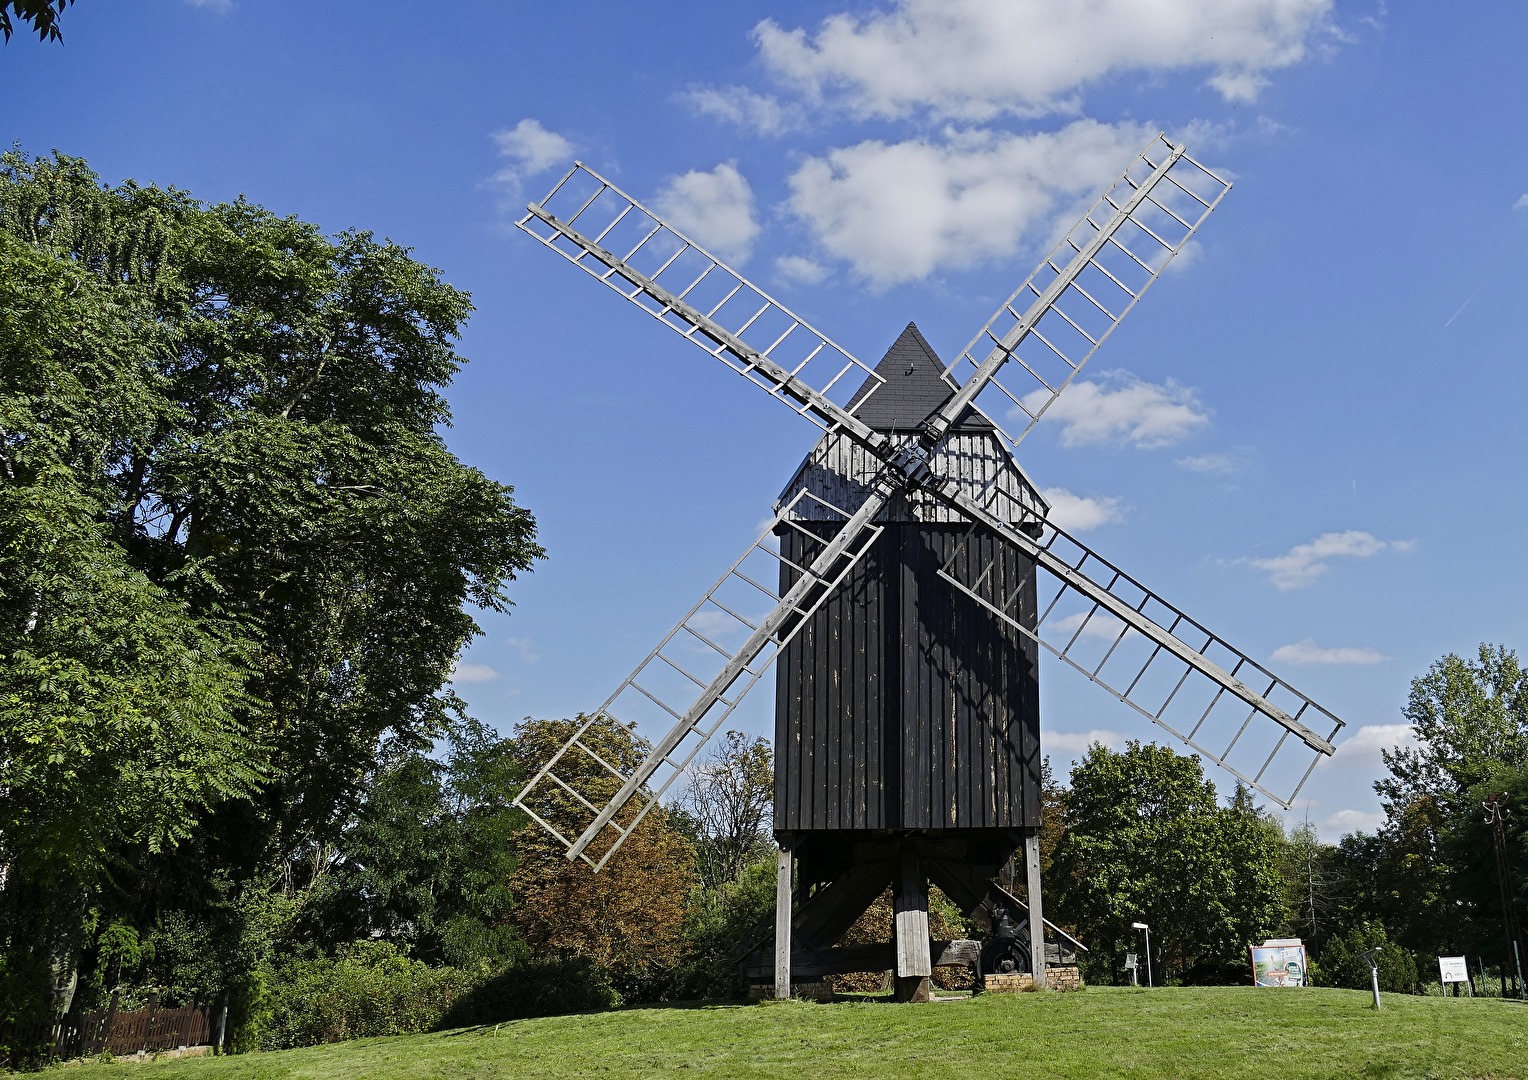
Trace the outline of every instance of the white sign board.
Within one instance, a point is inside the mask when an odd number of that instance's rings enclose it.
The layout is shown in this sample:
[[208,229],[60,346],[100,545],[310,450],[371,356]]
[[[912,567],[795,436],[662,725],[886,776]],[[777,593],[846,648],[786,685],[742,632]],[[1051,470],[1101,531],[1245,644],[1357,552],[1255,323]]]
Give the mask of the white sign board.
[[1465,956],[1456,957],[1439,957],[1439,966],[1442,983],[1455,983],[1468,982],[1468,976]]
[[1124,965],[1126,969],[1133,969],[1137,968],[1137,954],[1133,953],[1127,953],[1125,959],[1125,963]]

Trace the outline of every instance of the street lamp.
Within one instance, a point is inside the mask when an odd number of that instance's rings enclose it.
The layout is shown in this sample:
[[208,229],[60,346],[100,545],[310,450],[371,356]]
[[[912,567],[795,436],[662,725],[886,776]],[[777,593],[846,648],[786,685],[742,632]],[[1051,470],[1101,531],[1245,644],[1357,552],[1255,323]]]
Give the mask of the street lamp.
[[1154,986],[1152,974],[1149,927],[1146,923],[1137,921],[1132,924],[1133,929],[1141,930],[1145,932],[1145,946],[1146,962],[1148,978],[1148,987]]

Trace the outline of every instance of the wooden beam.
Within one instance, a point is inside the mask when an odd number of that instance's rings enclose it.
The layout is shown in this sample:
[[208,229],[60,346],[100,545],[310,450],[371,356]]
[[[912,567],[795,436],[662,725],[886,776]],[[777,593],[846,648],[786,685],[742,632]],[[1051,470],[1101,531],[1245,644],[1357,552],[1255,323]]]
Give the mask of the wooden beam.
[[777,859],[776,924],[774,976],[775,999],[784,1000],[791,998],[791,941],[793,886],[793,848],[794,838],[788,837],[781,841]]
[[[792,954],[791,967],[792,976],[799,979],[814,979],[841,973],[891,971],[896,963],[895,947],[889,941],[836,947],[819,952],[797,951]],[[951,941],[934,941],[930,943],[931,963],[935,966],[973,966],[979,965],[981,942],[964,939]],[[748,955],[742,972],[747,982],[762,982],[771,978],[774,970],[773,955],[769,950],[761,948]]]
[[1031,830],[1026,833],[1024,846],[1027,877],[1027,893],[1033,981],[1036,988],[1044,988],[1046,981],[1045,925],[1042,906],[1039,837],[1039,830]]

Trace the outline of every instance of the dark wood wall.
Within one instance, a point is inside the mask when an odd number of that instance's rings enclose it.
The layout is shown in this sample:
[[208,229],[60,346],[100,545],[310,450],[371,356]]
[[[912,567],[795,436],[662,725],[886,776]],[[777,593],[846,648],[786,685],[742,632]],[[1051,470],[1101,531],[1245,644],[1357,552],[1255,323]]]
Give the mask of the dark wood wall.
[[[1038,827],[1040,771],[1036,645],[936,576],[949,550],[964,540],[972,557],[999,560],[987,587],[1004,594],[1023,583],[1022,611],[1033,620],[1035,600],[1034,567],[1019,551],[993,540],[966,539],[965,527],[893,522],[834,595],[792,641],[777,660],[775,827],[777,831],[913,829],[1000,829]],[[788,529],[782,537],[783,553],[798,564],[811,561],[810,542]],[[814,528],[826,537],[832,525]]]

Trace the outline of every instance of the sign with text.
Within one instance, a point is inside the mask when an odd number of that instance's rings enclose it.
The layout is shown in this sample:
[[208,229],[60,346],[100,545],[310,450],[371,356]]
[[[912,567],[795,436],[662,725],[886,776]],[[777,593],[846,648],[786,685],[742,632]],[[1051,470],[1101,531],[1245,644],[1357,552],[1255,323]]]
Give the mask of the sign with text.
[[1251,951],[1254,985],[1262,987],[1297,987],[1306,985],[1307,975],[1306,949],[1302,944],[1273,946],[1252,946]]
[[1469,978],[1467,970],[1466,958],[1462,956],[1455,957],[1442,957],[1438,958],[1441,980],[1444,984],[1468,982]]

